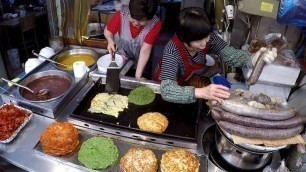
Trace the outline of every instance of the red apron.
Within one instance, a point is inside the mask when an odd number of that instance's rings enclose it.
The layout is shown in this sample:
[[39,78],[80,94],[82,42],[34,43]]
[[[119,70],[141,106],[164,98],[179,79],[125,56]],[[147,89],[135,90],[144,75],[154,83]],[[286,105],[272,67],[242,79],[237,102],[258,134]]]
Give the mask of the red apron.
[[[203,70],[206,64],[206,59],[204,63],[205,64],[200,64],[194,63],[196,64],[191,64],[188,59],[188,57],[184,50],[184,46],[182,42],[176,37],[174,37],[173,40],[174,44],[177,46],[183,61],[186,71],[184,75],[180,77],[177,78],[177,81],[179,85],[186,85],[186,81],[191,78],[193,74],[197,71]],[[154,75],[154,80],[160,82],[159,77],[161,73],[161,66],[162,58],[161,60],[156,71]],[[204,57],[206,55],[207,51],[207,45],[203,50]]]

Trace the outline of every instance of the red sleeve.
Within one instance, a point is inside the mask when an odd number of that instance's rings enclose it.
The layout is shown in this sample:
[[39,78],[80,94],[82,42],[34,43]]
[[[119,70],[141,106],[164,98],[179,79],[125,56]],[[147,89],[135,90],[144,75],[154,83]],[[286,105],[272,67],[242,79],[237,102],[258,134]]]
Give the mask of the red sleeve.
[[107,25],[107,30],[111,32],[113,35],[117,33],[118,32],[120,32],[121,23],[121,19],[120,12],[116,12],[111,19]]
[[148,44],[153,45],[157,38],[161,29],[161,21],[158,21],[153,27],[150,32],[149,32],[145,38],[144,42]]

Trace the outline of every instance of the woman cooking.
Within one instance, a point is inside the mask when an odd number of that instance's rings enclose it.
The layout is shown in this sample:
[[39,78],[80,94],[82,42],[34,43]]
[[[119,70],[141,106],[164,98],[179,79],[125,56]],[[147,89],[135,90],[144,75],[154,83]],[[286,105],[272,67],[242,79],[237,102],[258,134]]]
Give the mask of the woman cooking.
[[205,68],[206,57],[205,57],[206,53],[217,54],[229,65],[237,67],[246,67],[251,68],[255,63],[261,52],[265,52],[264,62],[271,63],[277,56],[276,50],[274,47],[271,52],[264,48],[260,49],[255,55],[251,56],[247,52],[231,47],[214,33],[212,31],[212,27],[208,17],[203,9],[193,7],[184,9],[181,11],[178,17],[178,23],[176,35],[173,39],[169,41],[165,47],[161,63],[155,73],[154,79],[161,82],[161,94],[164,100],[176,103],[190,103],[194,102],[199,98],[210,100],[215,100],[220,102],[224,99],[228,98],[230,94],[227,87],[221,85],[211,84],[207,86],[199,88],[194,88],[196,87],[186,85],[186,82],[195,74],[201,74]]
[[[128,8],[123,8],[121,11],[116,13],[108,24],[104,32],[106,38],[108,42],[107,48],[110,54],[116,51],[116,46],[119,54],[124,56],[127,58],[132,59],[137,66],[135,74],[135,79],[142,79],[145,68],[150,56],[153,45],[160,31],[161,27],[161,23],[159,19],[155,14],[158,4],[157,0],[130,0]],[[115,43],[114,36],[117,32],[119,35],[119,41]]]

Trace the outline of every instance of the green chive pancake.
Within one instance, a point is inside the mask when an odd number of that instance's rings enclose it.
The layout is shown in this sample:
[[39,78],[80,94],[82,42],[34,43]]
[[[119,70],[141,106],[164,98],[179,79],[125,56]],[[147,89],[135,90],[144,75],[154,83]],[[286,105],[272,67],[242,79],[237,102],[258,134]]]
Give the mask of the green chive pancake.
[[110,138],[98,137],[94,137],[85,141],[81,146],[80,150],[78,154],[78,160],[84,165],[88,168],[93,169],[97,169],[97,170],[101,169],[105,169],[108,167],[112,166],[117,161],[118,157],[118,149],[114,143]]
[[137,88],[133,90],[132,90],[128,96],[128,101],[134,104],[139,105],[145,105],[149,104],[154,101],[155,97],[155,95],[154,91],[150,88],[145,86],[142,86]]

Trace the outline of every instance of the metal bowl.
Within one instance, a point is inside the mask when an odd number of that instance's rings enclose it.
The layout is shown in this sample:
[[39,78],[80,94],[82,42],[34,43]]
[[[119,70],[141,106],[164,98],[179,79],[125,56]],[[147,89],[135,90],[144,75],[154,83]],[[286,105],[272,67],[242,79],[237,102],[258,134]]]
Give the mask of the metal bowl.
[[215,132],[215,143],[217,151],[226,162],[230,164],[236,168],[243,170],[258,170],[264,167],[271,159],[273,154],[272,152],[268,153],[264,153],[252,151],[243,148],[233,143],[227,138],[222,134],[221,129],[220,131],[218,127],[216,127]]
[[[98,53],[92,50],[88,49],[73,49],[69,50],[66,50],[62,52],[61,52],[55,56],[53,60],[57,62],[61,62],[63,60],[68,57],[72,57],[70,56],[80,54],[85,54],[89,55],[94,58],[94,62],[95,61],[92,65],[88,66],[91,70],[94,68],[99,57]],[[57,69],[73,73],[73,69],[66,69],[58,67],[58,65],[54,64],[53,64]]]
[[62,71],[54,70],[49,70],[47,71],[40,72],[29,76],[23,80],[22,80],[20,84],[26,86],[30,83],[42,77],[49,76],[54,76],[54,75],[62,77],[70,81],[70,87],[63,93],[58,96],[45,100],[38,100],[40,101],[30,100],[23,97],[23,91],[26,91],[22,88],[19,88],[18,92],[21,98],[22,98],[28,101],[35,102],[39,103],[52,101],[57,99],[61,97],[71,90],[74,82],[74,77],[70,74],[66,72]]

